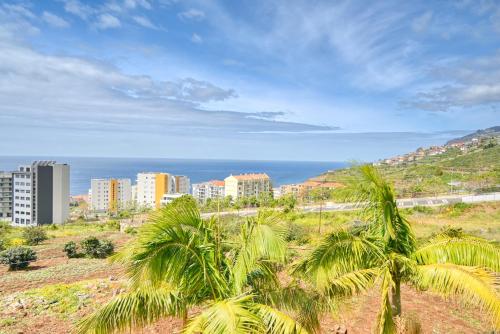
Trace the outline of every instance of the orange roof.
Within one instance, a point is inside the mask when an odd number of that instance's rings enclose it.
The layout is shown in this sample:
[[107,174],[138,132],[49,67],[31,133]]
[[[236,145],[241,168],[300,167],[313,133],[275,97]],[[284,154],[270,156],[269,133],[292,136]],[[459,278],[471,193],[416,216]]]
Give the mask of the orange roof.
[[210,183],[216,186],[219,186],[220,187],[225,185],[225,182],[220,180],[211,180],[207,182]]
[[344,185],[340,183],[334,182],[330,182],[312,181],[310,180],[303,183],[303,186],[310,187],[319,187],[330,188],[343,187]]
[[245,180],[252,180],[265,179],[269,179],[269,176],[265,173],[251,173],[253,174],[249,174],[231,175],[234,177],[238,180],[244,181]]

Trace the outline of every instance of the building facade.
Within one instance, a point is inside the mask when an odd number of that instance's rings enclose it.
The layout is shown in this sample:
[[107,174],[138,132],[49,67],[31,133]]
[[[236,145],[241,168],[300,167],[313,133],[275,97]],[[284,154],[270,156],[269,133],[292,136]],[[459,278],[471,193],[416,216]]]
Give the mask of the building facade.
[[203,183],[193,184],[192,192],[193,196],[198,202],[203,203],[209,199],[213,199],[222,198],[226,195],[224,190],[225,186],[225,182],[220,180],[211,180]]
[[131,179],[92,179],[91,182],[90,198],[91,210],[101,212],[114,212],[125,209],[131,206],[132,202]]
[[189,177],[183,176],[177,176],[166,173],[154,173],[150,172],[148,173],[139,173],[137,176],[137,204],[144,207],[157,208],[161,207],[163,195],[168,194],[174,194],[178,193],[183,194],[189,194],[190,182]]
[[225,196],[231,196],[233,200],[245,197],[260,196],[258,195],[266,193],[270,194],[272,190],[271,181],[268,175],[264,173],[257,174],[251,174],[231,175],[224,180],[225,186],[224,188]]
[[70,167],[66,164],[59,164],[54,161],[36,161],[29,165],[20,166],[18,171],[12,173],[12,208],[13,212],[12,217],[12,221],[13,225],[22,226],[27,226],[53,224],[62,224],[69,218],[69,208],[70,196],[69,192],[70,180]]
[[0,221],[11,221],[12,219],[12,173],[8,172],[0,172]]

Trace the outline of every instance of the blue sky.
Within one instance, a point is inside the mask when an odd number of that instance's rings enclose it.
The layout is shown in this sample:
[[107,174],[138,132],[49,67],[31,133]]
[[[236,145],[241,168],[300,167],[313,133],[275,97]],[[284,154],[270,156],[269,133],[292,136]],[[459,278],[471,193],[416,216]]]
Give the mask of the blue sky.
[[0,155],[125,156],[286,160],[372,160],[442,142],[477,129],[498,125],[500,96],[500,1],[230,1],[132,0],[88,1],[69,0],[20,1],[7,0],[0,3]]

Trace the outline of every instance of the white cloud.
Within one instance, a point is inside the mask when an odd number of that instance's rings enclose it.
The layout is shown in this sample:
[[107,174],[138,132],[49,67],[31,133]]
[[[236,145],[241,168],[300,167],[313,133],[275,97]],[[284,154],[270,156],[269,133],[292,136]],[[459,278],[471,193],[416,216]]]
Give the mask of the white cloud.
[[1,128],[25,128],[33,127],[40,131],[44,129],[71,129],[83,131],[122,132],[126,131],[133,132],[164,134],[166,128],[170,134],[202,133],[206,135],[215,135],[257,131],[287,131],[296,132],[316,130],[327,130],[327,127],[273,120],[270,114],[252,113],[218,110],[207,110],[202,107],[205,102],[220,101],[236,97],[234,90],[221,88],[210,82],[189,78],[173,81],[158,81],[144,75],[128,75],[111,66],[75,57],[46,55],[0,36],[0,73],[9,73],[9,75],[0,75],[0,105],[4,106],[0,115]]
[[70,13],[79,17],[84,20],[87,20],[95,11],[94,9],[87,5],[80,2],[81,1],[75,0],[64,0],[64,8],[66,12]]
[[191,41],[194,43],[199,44],[201,44],[203,41],[202,37],[195,33],[193,33],[191,37]]
[[125,7],[129,8],[134,9],[137,7],[142,7],[146,9],[151,9],[152,7],[150,3],[146,0],[125,0],[124,3]]
[[197,20],[199,21],[204,19],[205,17],[205,13],[202,11],[201,10],[192,8],[186,11],[182,12],[178,14],[179,18],[186,20]]
[[422,32],[426,30],[431,22],[431,21],[433,17],[433,13],[432,11],[428,11],[416,18],[412,21],[412,29],[416,32]]
[[490,57],[484,57],[466,61],[454,61],[444,66],[434,68],[431,74],[434,79],[441,83],[429,89],[426,89],[417,94],[412,100],[402,102],[403,106],[413,108],[431,111],[447,111],[462,108],[493,106],[500,104],[500,53]]
[[97,18],[97,22],[93,25],[97,28],[102,30],[112,28],[117,28],[121,26],[121,24],[120,20],[116,17],[110,14],[102,14]]
[[56,15],[46,11],[44,11],[42,15],[42,19],[47,23],[52,26],[58,28],[64,28],[69,27],[69,23],[67,21],[60,17]]
[[156,25],[151,22],[147,17],[141,16],[135,16],[131,18],[138,24],[146,28],[154,29],[155,30],[159,29]]

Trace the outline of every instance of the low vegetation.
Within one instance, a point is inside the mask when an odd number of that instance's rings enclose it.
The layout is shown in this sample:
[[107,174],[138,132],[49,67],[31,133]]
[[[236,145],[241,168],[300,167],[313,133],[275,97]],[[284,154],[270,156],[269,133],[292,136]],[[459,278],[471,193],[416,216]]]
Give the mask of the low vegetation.
[[37,259],[37,256],[35,251],[28,247],[18,246],[20,247],[12,247],[8,249],[1,252],[0,255],[0,264],[8,265],[9,270],[18,270],[26,268],[29,264]]
[[[456,204],[438,207],[420,207],[398,209],[393,202],[384,200],[394,214],[386,221],[385,214],[375,214],[382,204],[374,196],[370,201],[375,204],[366,210],[313,213],[300,212],[292,205],[286,210],[262,211],[258,217],[247,218],[230,215],[204,220],[191,200],[184,198],[151,215],[148,224],[119,231],[116,219],[106,222],[77,222],[54,227],[42,227],[49,238],[32,248],[38,255],[29,270],[8,270],[8,265],[0,267],[0,333],[67,333],[75,330],[75,323],[84,318],[77,328],[82,332],[106,333],[115,328],[147,333],[191,331],[196,333],[241,332],[300,333],[331,332],[368,333],[377,328],[383,333],[418,333],[487,333],[499,328],[495,318],[498,292],[491,293],[487,284],[476,284],[497,274],[500,233],[500,203]],[[8,249],[18,242],[27,243],[22,229],[0,225],[0,238]],[[91,258],[104,240],[111,240],[118,251],[111,262],[101,258]],[[400,230],[400,224],[394,224],[394,239],[387,228],[388,238],[379,227],[398,221],[397,215],[403,219],[406,232]],[[393,297],[398,277],[400,282],[401,315],[397,316],[397,298]],[[409,248],[398,246],[401,240],[411,240]],[[371,190],[365,186],[356,190]],[[483,254],[478,260],[473,254]]]

